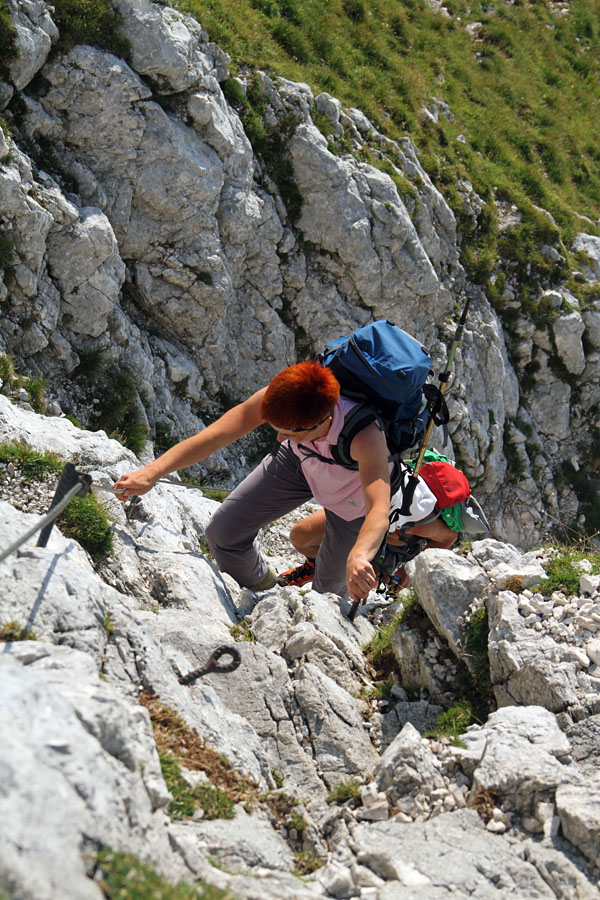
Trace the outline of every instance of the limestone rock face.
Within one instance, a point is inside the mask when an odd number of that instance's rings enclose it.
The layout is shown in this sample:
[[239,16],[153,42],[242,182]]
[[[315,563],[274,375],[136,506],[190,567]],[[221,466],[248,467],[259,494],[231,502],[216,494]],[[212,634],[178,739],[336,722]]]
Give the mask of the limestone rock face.
[[[130,62],[86,45],[48,60],[49,48],[58,36],[50,8],[40,1],[9,4],[21,53],[11,64],[8,91],[20,92],[19,123],[10,121],[16,141],[3,137],[0,191],[6,232],[16,251],[11,282],[0,276],[0,350],[14,354],[25,369],[48,379],[55,400],[88,422],[89,406],[66,380],[90,354],[101,353],[105,364],[133,373],[139,390],[138,408],[153,437],[156,426],[182,438],[204,426],[204,419],[260,387],[283,366],[319,351],[327,341],[375,318],[387,317],[415,335],[431,350],[436,370],[441,370],[453,331],[454,303],[467,291],[473,304],[455,367],[448,452],[456,454],[501,536],[521,546],[533,545],[544,531],[546,514],[563,519],[582,515],[574,492],[553,487],[553,471],[562,460],[585,466],[587,451],[575,442],[573,424],[591,414],[599,381],[598,359],[583,348],[596,346],[595,309],[577,309],[567,289],[556,290],[556,321],[541,328],[522,316],[518,352],[509,358],[501,324],[481,290],[468,283],[461,267],[455,217],[406,137],[396,143],[377,131],[360,110],[346,109],[328,93],[314,98],[310,87],[260,73],[228,82],[229,59],[194,19],[150,0],[120,0],[121,34],[131,45]],[[232,96],[260,91],[265,139],[282,165],[273,168],[268,151],[254,152]],[[250,467],[247,457],[226,449],[202,468],[231,484]],[[588,260],[580,275],[591,283],[598,278],[596,237],[581,233],[572,248]],[[331,135],[353,149],[335,156],[312,120],[315,109],[330,123]],[[483,206],[467,180],[457,185],[469,215],[476,219]],[[534,363],[534,387],[526,397],[520,395],[517,370]],[[42,168],[18,149],[26,145],[53,151]],[[578,382],[578,391],[556,374],[553,355]],[[45,91],[29,91],[28,84],[40,71]],[[365,148],[382,169],[358,160]],[[435,97],[427,114],[447,113]]]
[[420,554],[415,565],[414,589],[421,604],[439,633],[445,637],[455,654],[459,655],[464,645],[464,634],[456,620],[465,614],[474,599],[481,595],[487,583],[484,573],[476,566],[448,551],[432,549]]
[[490,613],[490,670],[498,702],[502,705],[540,703],[550,710],[557,712],[577,703],[576,684],[576,665],[566,659],[561,660],[561,654],[553,639],[533,634],[525,624],[518,608],[517,596],[509,591],[501,591],[492,602]]
[[556,793],[556,804],[558,813],[565,836],[575,845],[593,862],[597,865],[600,855],[600,779],[596,778],[589,783],[567,784],[559,786]]
[[[425,557],[417,580],[431,619],[418,627],[399,626],[392,642],[398,661],[389,700],[379,700],[363,650],[378,634],[371,620],[387,613],[375,593],[352,623],[347,618],[347,602],[308,589],[280,588],[256,595],[221,574],[203,551],[202,535],[216,503],[198,491],[163,483],[125,508],[109,494],[104,500],[113,518],[114,551],[94,568],[86,551],[55,524],[45,549],[29,540],[0,563],[0,630],[6,638],[24,629],[32,639],[3,641],[0,656],[1,791],[0,796],[0,890],[9,897],[99,900],[103,892],[93,874],[98,847],[127,852],[152,865],[170,882],[200,880],[243,900],[311,900],[315,898],[363,898],[496,896],[501,883],[510,894],[590,900],[596,895],[598,803],[595,766],[598,710],[594,713],[594,646],[583,626],[564,642],[553,639],[546,610],[567,608],[525,589],[520,595],[501,588],[509,577],[529,576],[538,558],[496,541],[477,542],[466,559],[437,551]],[[421,734],[456,697],[457,657],[465,652],[442,611],[452,584],[464,571],[461,641],[475,606],[488,605],[490,670],[499,701],[512,700],[463,735],[464,747]],[[18,439],[39,452],[53,451],[91,476],[94,487],[109,483],[132,466],[133,454],[100,432],[85,432],[63,418],[37,415],[0,396],[0,443]],[[165,734],[172,742],[185,788],[234,791],[233,818],[172,811],[174,786],[165,763]],[[27,513],[18,508],[35,489],[16,478],[16,465],[1,464],[0,551],[40,520],[44,504]],[[232,672],[211,671],[184,685],[179,678],[206,667],[214,649],[225,646],[238,651],[241,665]],[[277,570],[290,566],[280,522],[259,536]],[[597,590],[589,573],[577,612],[578,624],[592,626]],[[195,735],[196,750],[181,749],[182,734]],[[292,873],[308,860],[313,871],[307,880]],[[152,702],[161,704],[160,725],[152,724]],[[411,639],[412,670],[400,652]],[[55,485],[37,484],[48,504]],[[528,621],[535,606],[543,635]],[[209,761],[195,769],[199,745]],[[223,765],[230,781],[218,781]],[[535,699],[524,689],[532,681]]]
[[[172,8],[160,6],[146,0],[122,0],[118,6],[122,19],[121,32],[131,45],[132,68],[140,74],[156,81],[160,94],[178,93],[189,88],[204,75],[224,74],[210,53],[204,54],[202,44],[208,44],[197,22],[178,13]],[[225,61],[222,53],[220,63]]]
[[[118,0],[121,34],[131,45],[129,61],[87,44],[51,54],[59,37],[54,9],[42,0],[6,0],[19,52],[0,82],[0,238],[0,354],[13,356],[19,372],[46,379],[49,418],[32,413],[23,387],[16,404],[0,393],[0,442],[17,441],[75,462],[100,487],[139,465],[139,459],[114,439],[73,426],[62,410],[89,424],[104,385],[81,386],[81,373],[92,359],[135,380],[137,410],[150,438],[186,438],[297,359],[312,357],[326,342],[376,318],[389,317],[429,348],[436,373],[442,371],[465,296],[472,304],[452,373],[448,454],[457,456],[492,523],[494,539],[475,543],[465,558],[439,550],[423,555],[414,566],[414,587],[425,612],[397,627],[391,639],[392,684],[375,684],[363,650],[388,614],[373,596],[352,624],[337,596],[278,588],[258,596],[237,587],[204,553],[203,534],[216,502],[176,484],[162,484],[127,508],[98,490],[111,516],[115,552],[96,568],[83,548],[55,527],[46,549],[29,543],[0,564],[0,630],[7,636],[25,627],[37,640],[3,642],[0,657],[0,894],[30,900],[100,899],[103,891],[91,875],[98,846],[130,852],[151,863],[170,881],[200,879],[243,900],[306,900],[323,897],[393,900],[403,898],[530,896],[584,900],[597,896],[598,830],[597,757],[600,601],[592,572],[575,597],[531,591],[544,575],[545,556],[518,549],[538,546],[552,518],[582,526],[587,497],[554,477],[558,469],[587,472],[600,379],[600,305],[578,301],[564,284],[535,297],[549,313],[539,322],[519,308],[509,342],[485,294],[462,270],[456,218],[408,138],[392,142],[359,111],[303,84],[259,72],[229,78],[229,58],[194,19],[152,0]],[[195,816],[174,822],[153,729],[139,694],[153,695],[247,780],[251,797],[236,801],[233,820]],[[490,705],[500,708],[466,735],[466,749],[423,735],[456,700],[459,669],[472,658],[466,642],[472,616],[487,612]],[[43,502],[24,512],[29,488],[9,465],[0,470],[0,550],[40,519]],[[214,454],[200,472],[231,487],[261,453],[259,438]],[[600,281],[600,238],[582,232],[574,240],[579,279],[590,293]],[[205,673],[189,686],[179,681],[239,635],[240,667],[231,673]],[[475,224],[484,204],[465,178],[455,186],[465,213]],[[289,568],[289,551],[268,528],[261,536],[274,567]],[[191,790],[211,777],[182,764],[182,778]],[[507,285],[501,303],[517,311],[519,285]],[[427,116],[453,115],[433,97]],[[302,866],[316,871],[305,880],[292,873]],[[559,250],[543,246],[544,256],[558,262]],[[505,224],[517,213],[497,207]]]
[[96,338],[107,332],[109,318],[118,302],[120,292],[125,276],[125,266],[119,254],[117,242],[109,221],[100,210],[85,206],[80,212],[79,220],[71,224],[70,228],[52,237],[48,242],[47,263],[52,270],[59,273],[56,283],[62,295],[63,317],[69,316],[70,331]]
[[37,72],[45,63],[53,43],[59,36],[58,30],[52,19],[47,5],[41,0],[30,0],[26,3],[21,3],[16,0],[10,0],[7,5],[15,31],[15,43],[20,55],[9,65],[10,78],[17,91],[27,86]]
[[[100,898],[101,892],[87,875],[80,850],[83,834],[86,842],[122,847],[141,856],[152,856],[178,876],[184,871],[170,853],[163,807],[168,801],[147,716],[143,709],[100,680],[93,657],[80,651],[41,642],[27,642],[9,646],[1,661],[3,691],[1,712],[3,740],[2,853],[0,871],[3,887],[9,886],[29,896]],[[21,817],[35,797],[35,817]]]
[[579,312],[575,311],[569,314],[560,316],[554,323],[553,328],[558,354],[568,371],[574,374],[581,375],[585,369],[586,361],[581,339],[585,330],[585,325]]
[[[570,743],[560,730],[553,715],[541,707],[527,706],[523,707],[505,707],[492,714],[483,728],[473,726],[464,737],[470,766],[475,762],[474,781],[475,790],[497,791],[503,798],[504,808],[517,810],[525,816],[535,815],[540,803],[552,798],[558,786],[565,783],[578,783],[581,776],[577,769],[570,765]],[[535,781],[529,779],[527,772],[529,765],[536,771]]]

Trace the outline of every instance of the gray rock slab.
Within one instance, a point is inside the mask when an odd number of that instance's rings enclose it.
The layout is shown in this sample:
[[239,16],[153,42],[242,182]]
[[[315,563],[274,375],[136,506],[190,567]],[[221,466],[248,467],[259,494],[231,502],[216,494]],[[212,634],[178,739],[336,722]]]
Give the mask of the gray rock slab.
[[308,734],[313,753],[323,779],[329,788],[356,775],[365,776],[372,771],[377,760],[377,755],[364,726],[359,703],[315,666],[303,662],[295,673],[294,686],[295,696],[308,728]]
[[522,844],[523,858],[534,866],[544,880],[555,893],[557,897],[563,897],[567,900],[598,900],[598,879],[582,862],[581,854],[573,852],[573,848],[559,835],[542,841],[533,837]]
[[416,559],[412,586],[419,601],[438,632],[445,638],[456,655],[460,655],[464,650],[464,629],[457,624],[457,619],[464,614],[475,598],[479,597],[488,583],[488,579],[479,567],[447,550],[433,549],[421,553]]
[[596,865],[600,865],[600,774],[576,784],[561,784],[556,790],[556,806],[560,820],[563,833],[567,839],[591,861]]
[[185,551],[166,551],[146,552],[139,550],[145,578],[152,584],[154,596],[159,597],[161,606],[189,610],[197,617],[198,625],[215,626],[220,624],[225,632],[237,621],[237,614],[231,596],[217,570],[202,554]]
[[309,802],[323,803],[325,788],[319,776],[310,744],[309,733],[294,695],[294,686],[284,660],[261,645],[248,642],[239,642],[236,646],[242,657],[241,665],[236,671],[224,676],[210,675],[203,678],[203,685],[210,686],[229,710],[243,718],[255,731],[268,758],[271,769],[285,774],[283,789]]
[[[201,626],[194,626],[191,615],[186,612],[171,611],[164,621],[164,632],[159,616],[150,612],[139,612],[138,617],[145,628],[130,635],[130,642],[136,655],[140,682],[145,690],[158,696],[162,702],[178,713],[195,732],[209,744],[223,753],[238,770],[250,776],[262,787],[271,786],[270,764],[258,736],[250,723],[230,709],[221,699],[209,682],[201,677],[190,685],[181,685],[178,680],[179,671],[184,674],[203,665],[217,645],[224,643],[221,630],[213,633],[218,640],[207,642]],[[228,674],[218,678],[230,678]]]
[[117,441],[107,438],[104,432],[92,432],[78,429],[67,418],[45,417],[14,406],[6,396],[0,395],[0,439],[7,442],[11,441],[22,442],[40,452],[53,452],[66,461],[75,461],[110,471],[114,465],[121,464],[121,471],[127,471],[135,468],[138,462],[134,454]]
[[312,623],[303,621],[291,629],[283,650],[285,657],[292,662],[296,660],[304,660],[315,665],[347,691],[352,694],[357,694],[363,684],[352,673],[347,655],[326,635],[320,633]]
[[383,715],[382,731],[385,744],[389,745],[406,724],[409,723],[422,735],[432,728],[438,717],[445,710],[442,706],[424,701],[402,701],[396,703],[390,711]]
[[552,324],[558,355],[569,372],[580,375],[584,372],[586,364],[585,352],[582,343],[582,338],[585,328],[581,314],[575,310],[569,313],[558,316]]
[[450,897],[490,900],[503,896],[541,898],[555,898],[556,894],[540,875],[535,866],[523,860],[517,843],[490,833],[474,810],[462,810],[441,815],[427,822],[409,825],[393,822],[359,825],[351,831],[359,863],[368,867],[387,882],[377,896],[383,900],[425,900]]
[[193,828],[177,825],[172,830],[172,842],[190,870],[198,878],[204,879],[220,890],[230,891],[233,896],[242,900],[314,900],[314,898],[326,896],[324,889],[312,876],[301,878],[285,872],[275,871],[265,867],[257,867],[251,876],[231,873],[210,866],[198,847]]
[[[55,527],[52,532],[46,549],[26,545],[0,563],[0,595],[2,599],[2,614],[4,621],[14,621],[40,638],[89,652],[99,668],[108,639],[107,622],[110,616],[111,626],[123,633],[130,618],[129,606],[118,592],[105,584],[93,570],[87,555],[75,542],[65,539]],[[26,533],[41,517],[19,512],[7,503],[0,502],[0,527],[5,537],[14,539]]]
[[53,42],[58,38],[58,30],[50,15],[47,5],[39,0],[30,0],[25,4],[9,0],[8,9],[15,32],[14,40],[19,52],[18,57],[9,64],[9,71],[11,80],[17,90],[24,88],[44,64],[49,53]]
[[583,773],[591,776],[600,772],[600,714],[583,719],[567,728],[566,735],[571,743],[572,753],[574,759]]
[[488,654],[490,665],[490,674],[498,704],[504,706],[515,704],[530,705],[540,705],[553,712],[558,712],[578,704],[576,662],[562,657],[559,647],[552,637],[542,635],[526,626],[518,608],[518,595],[508,591],[501,591],[491,597],[488,606],[489,626]]
[[291,872],[295,866],[295,860],[288,844],[265,817],[257,813],[247,814],[241,806],[236,806],[235,816],[232,820],[218,819],[187,823],[178,827],[190,832],[194,841],[201,853],[215,861],[217,865],[230,872],[248,874],[254,869],[259,868],[283,872]]
[[495,584],[498,590],[504,589],[511,578],[521,579],[522,587],[527,588],[534,586],[546,577],[546,573],[542,566],[533,553],[523,553],[514,546],[490,538],[475,542],[471,547],[470,555],[484,570],[487,575]]
[[600,281],[600,240],[597,236],[581,232],[576,235],[573,244],[573,251],[587,255],[587,264],[584,268],[584,274],[589,281]]
[[373,773],[380,790],[385,790],[392,804],[397,804],[400,798],[417,791],[426,785],[434,789],[443,787],[444,783],[437,758],[423,741],[419,732],[408,722],[385,751],[377,763]]
[[200,50],[197,37],[190,28],[201,31],[193,20],[188,20],[174,9],[161,7],[146,0],[121,0],[118,6],[122,16],[121,32],[130,41],[132,67],[138,72],[153,79],[164,93],[180,92],[185,90],[213,67]]
[[[24,645],[7,645],[0,656],[3,789],[0,798],[0,821],[3,881],[18,885],[17,891],[33,897],[100,898],[98,888],[89,881],[82,852],[89,843],[126,849],[146,859],[152,859],[166,874],[181,876],[183,868],[170,853],[164,813],[157,808],[156,776],[158,763],[148,718],[110,686],[100,680],[90,657],[71,649],[39,644],[34,650]],[[148,766],[150,783],[148,787],[143,779]]]
[[473,776],[472,797],[482,790],[497,793],[501,807],[507,811],[513,811],[530,820],[530,830],[542,832],[546,815],[543,804],[552,803],[559,785],[580,783],[583,777],[577,767],[572,764],[568,739],[560,730],[554,716],[543,707],[503,707],[490,716],[484,726],[471,726],[462,738],[467,750],[455,747],[453,754]]
[[401,684],[407,688],[425,688],[433,702],[437,704],[448,705],[448,699],[445,688],[435,672],[433,665],[424,654],[425,646],[425,640],[421,630],[414,628],[410,628],[401,622],[393,632],[391,643],[394,656],[396,660]]

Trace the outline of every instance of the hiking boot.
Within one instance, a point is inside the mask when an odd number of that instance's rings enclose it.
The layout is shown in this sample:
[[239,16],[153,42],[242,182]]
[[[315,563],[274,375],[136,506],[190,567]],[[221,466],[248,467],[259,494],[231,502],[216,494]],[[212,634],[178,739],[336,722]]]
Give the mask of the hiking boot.
[[277,578],[277,584],[281,586],[293,586],[300,587],[313,580],[315,568],[315,561],[311,559],[306,559],[304,563],[281,574]]
[[248,588],[255,593],[268,590],[275,586],[277,582],[275,572],[270,568],[268,568],[266,574],[260,582]]

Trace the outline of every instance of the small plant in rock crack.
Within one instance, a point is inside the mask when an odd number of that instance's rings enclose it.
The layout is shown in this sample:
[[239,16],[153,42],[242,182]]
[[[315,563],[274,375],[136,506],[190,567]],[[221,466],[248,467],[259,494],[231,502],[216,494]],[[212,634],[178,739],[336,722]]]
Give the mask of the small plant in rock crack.
[[327,795],[326,802],[330,804],[342,805],[348,803],[354,808],[360,805],[361,801],[360,792],[360,784],[353,778],[348,781],[339,783],[332,788]]
[[505,585],[505,589],[514,593],[518,594],[522,593],[525,588],[524,581],[523,577],[518,575],[514,575],[509,577],[506,581]]
[[567,594],[576,594],[579,589],[579,579],[582,573],[576,564],[584,558],[590,562],[592,573],[596,574],[600,572],[600,553],[594,548],[589,548],[585,545],[561,546],[557,548],[557,553],[547,562],[543,563],[548,577],[541,582],[533,590],[547,596],[556,591],[561,591]]
[[[256,786],[252,780],[237,773],[229,761],[206,743],[172,710],[151,695],[141,694],[140,701],[149,711],[164,779],[173,799],[167,810],[172,819],[183,819],[192,817],[198,808],[202,808],[206,819],[234,817],[234,805],[239,802],[246,802],[256,796]],[[204,772],[208,779],[207,783],[198,784],[193,787],[186,782],[181,770],[182,766],[191,771]]]
[[391,702],[392,692],[395,682],[396,681],[392,678],[383,681],[375,682],[372,687],[368,688],[366,687],[362,688],[358,695],[358,698],[366,701],[372,700],[388,702]]
[[443,737],[449,738],[456,746],[464,746],[464,743],[460,741],[459,735],[464,733],[473,720],[472,707],[468,701],[459,701],[451,707],[438,716],[434,725],[427,733],[426,737],[438,738]]
[[392,637],[396,629],[400,624],[404,624],[411,628],[415,627],[427,632],[432,626],[413,592],[411,592],[402,597],[401,606],[397,613],[385,624],[380,629],[363,648],[363,652],[372,667],[381,680],[385,680],[396,665],[392,647]]
[[324,862],[310,852],[301,850],[296,852],[294,855],[296,863],[294,870],[294,874],[299,877],[309,875],[318,869],[323,866]]
[[248,624],[244,619],[241,622],[230,627],[230,633],[236,642],[256,642],[256,637]]
[[25,626],[21,626],[14,621],[10,621],[0,625],[0,642],[9,642],[31,640],[36,640],[35,634],[27,629]]
[[197,808],[202,808],[205,819],[214,819],[219,818],[230,819],[234,818],[234,803],[224,792],[208,784],[201,784],[191,787],[182,775],[180,767],[176,759],[168,753],[159,753],[161,768],[167,787],[173,798],[167,808],[168,815],[174,820],[192,818]]
[[486,823],[492,818],[494,809],[499,805],[501,797],[497,791],[484,788],[479,788],[469,800],[469,806],[475,809]]
[[15,257],[14,244],[12,238],[4,234],[0,234],[0,271],[8,269],[14,264]]
[[280,790],[283,786],[285,780],[283,775],[280,770],[276,769],[272,769],[271,774],[275,783],[277,789]]
[[462,699],[470,704],[472,721],[484,722],[489,714],[495,707],[495,703],[490,673],[488,650],[488,635],[489,631],[487,610],[482,606],[474,612],[466,627],[465,647],[471,658],[471,664],[469,669],[463,665],[459,665],[459,669],[456,679],[456,685]]
[[0,387],[3,394],[10,396],[16,394],[20,387],[26,391],[33,411],[41,414],[46,410],[45,399],[46,383],[45,379],[35,376],[19,375],[16,371],[14,361],[11,357],[0,354]]
[[104,848],[99,851],[95,860],[93,876],[107,900],[173,900],[235,900],[231,893],[203,883],[197,883],[193,886],[180,882],[173,884],[165,879],[152,865],[131,854]]
[[115,631],[115,622],[110,613],[107,613],[103,619],[103,626],[108,636],[112,635]]

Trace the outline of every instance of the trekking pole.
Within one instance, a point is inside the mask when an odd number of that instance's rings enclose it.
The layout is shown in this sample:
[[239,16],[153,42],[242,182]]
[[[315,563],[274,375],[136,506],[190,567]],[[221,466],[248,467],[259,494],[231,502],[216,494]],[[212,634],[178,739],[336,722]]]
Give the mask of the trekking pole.
[[[463,336],[466,319],[471,300],[469,296],[466,301],[454,335],[444,371],[439,375],[440,387],[436,389],[435,385],[426,385],[424,389],[431,415],[415,465],[407,480],[403,493],[402,507],[400,511],[403,516],[409,515],[416,487],[418,483],[418,473],[423,463],[425,453],[435,424],[445,424],[448,420],[447,411],[443,397],[448,383],[455,355]],[[348,616],[349,621],[353,622],[362,600],[357,600],[352,603]]]
[[[437,392],[438,396],[435,402],[441,406],[443,398],[449,379],[451,370],[456,352],[463,336],[466,319],[471,300],[469,296],[466,301],[454,335],[454,339],[450,348],[445,368],[443,372],[439,375],[440,386]],[[436,423],[434,415],[431,415],[430,419],[412,474],[410,477],[415,480],[410,499],[412,504],[412,498],[416,484],[416,478],[423,463],[424,456],[434,427]]]

